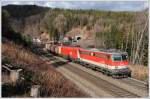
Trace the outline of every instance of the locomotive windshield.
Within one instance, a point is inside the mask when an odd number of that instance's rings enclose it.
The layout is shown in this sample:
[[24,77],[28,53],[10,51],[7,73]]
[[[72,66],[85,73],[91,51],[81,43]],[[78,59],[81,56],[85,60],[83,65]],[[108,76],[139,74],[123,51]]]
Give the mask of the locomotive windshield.
[[120,55],[113,55],[112,57],[114,61],[123,61],[127,60],[127,55],[123,54],[118,54]]
[[123,54],[122,53],[122,58],[123,62],[125,60],[127,60],[127,55]]
[[122,60],[122,56],[120,55],[113,55],[113,60],[116,61],[121,61]]

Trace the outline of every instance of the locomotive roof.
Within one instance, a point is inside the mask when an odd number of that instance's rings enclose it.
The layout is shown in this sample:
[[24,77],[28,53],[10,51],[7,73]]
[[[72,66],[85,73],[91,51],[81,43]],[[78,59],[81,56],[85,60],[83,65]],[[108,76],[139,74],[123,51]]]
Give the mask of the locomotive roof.
[[111,54],[126,54],[128,52],[123,52],[119,50],[115,49],[103,49],[91,48],[87,48],[85,49],[90,51],[97,52],[101,52]]
[[100,49],[96,48],[84,48],[78,47],[74,45],[70,45],[68,46],[67,44],[67,47],[72,47],[81,48],[81,49],[90,51],[95,52],[99,52],[109,54],[127,54],[127,52],[123,52],[119,50],[115,49],[106,49],[98,48]]

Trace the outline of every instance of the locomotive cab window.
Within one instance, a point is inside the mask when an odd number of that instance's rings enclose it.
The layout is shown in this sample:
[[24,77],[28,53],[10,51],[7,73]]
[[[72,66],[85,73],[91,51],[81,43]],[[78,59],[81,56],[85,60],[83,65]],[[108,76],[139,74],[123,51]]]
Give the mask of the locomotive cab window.
[[114,55],[112,56],[113,60],[114,61],[122,61],[122,56],[120,55]]
[[122,59],[123,61],[128,59],[128,56],[124,54],[122,54]]

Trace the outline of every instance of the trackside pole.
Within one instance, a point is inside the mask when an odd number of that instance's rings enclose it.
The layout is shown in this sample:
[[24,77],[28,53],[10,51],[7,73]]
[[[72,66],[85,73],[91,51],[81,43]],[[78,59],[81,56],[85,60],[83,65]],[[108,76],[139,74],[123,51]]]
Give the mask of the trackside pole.
[[32,85],[31,87],[31,91],[30,96],[33,97],[37,97],[41,95],[39,95],[40,93],[39,88],[40,90],[40,85]]

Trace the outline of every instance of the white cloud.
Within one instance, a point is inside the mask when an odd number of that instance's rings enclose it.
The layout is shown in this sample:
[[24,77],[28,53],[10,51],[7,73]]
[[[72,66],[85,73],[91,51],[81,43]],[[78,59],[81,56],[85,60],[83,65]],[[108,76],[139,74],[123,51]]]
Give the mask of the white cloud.
[[61,6],[65,8],[71,8],[75,6],[69,2],[61,2],[60,5]]
[[31,1],[27,3],[30,5],[34,5],[36,3],[32,1]]
[[55,2],[45,2],[44,6],[48,7],[55,8]]
[[10,4],[19,5],[25,5],[23,4],[29,5],[33,5],[37,2],[31,1],[13,1],[9,2],[6,3]]
[[147,1],[145,2],[144,3],[143,8],[148,8],[148,1]]
[[71,2],[60,1],[62,2],[54,1],[49,2],[51,1],[47,2],[45,2],[44,6],[54,8],[75,8],[76,6],[76,4],[72,4]]
[[148,8],[148,3],[149,5],[148,1],[143,2],[138,8],[137,6],[138,9],[136,10],[143,10],[147,8]]
[[19,5],[21,3],[19,1],[16,1],[12,2],[12,4]]

